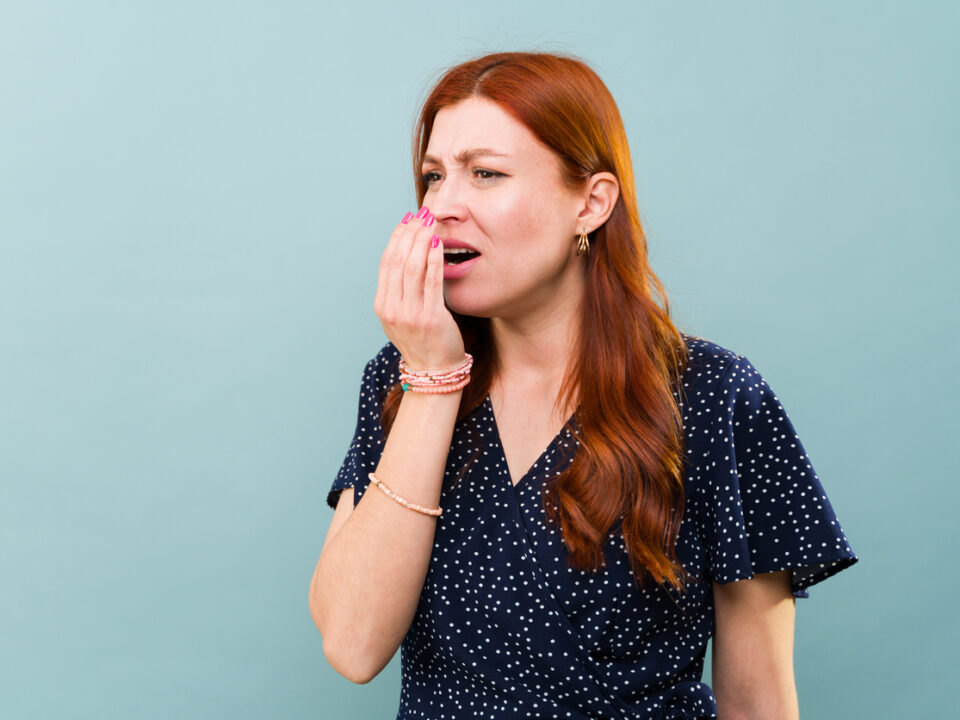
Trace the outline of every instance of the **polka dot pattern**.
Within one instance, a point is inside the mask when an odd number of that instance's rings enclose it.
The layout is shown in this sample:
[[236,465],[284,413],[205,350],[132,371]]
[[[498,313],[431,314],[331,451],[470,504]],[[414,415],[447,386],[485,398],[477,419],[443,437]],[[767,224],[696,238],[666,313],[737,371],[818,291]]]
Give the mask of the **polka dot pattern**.
[[[784,409],[764,379],[746,358],[705,339],[684,335],[690,358],[677,399],[682,412],[686,446],[685,508],[677,543],[677,557],[697,581],[684,593],[654,585],[635,588],[623,540],[615,526],[604,549],[605,567],[596,573],[569,568],[560,532],[547,525],[540,501],[541,486],[568,466],[579,444],[569,422],[516,484],[512,485],[488,395],[473,413],[456,424],[446,465],[432,556],[414,620],[401,646],[402,683],[398,719],[611,718],[637,720],[695,720],[718,717],[712,688],[701,680],[706,647],[715,627],[712,582],[726,583],[766,572],[791,569],[793,597],[808,598],[808,587],[858,562]],[[389,342],[364,368],[355,435],[326,501],[333,508],[343,487],[355,487],[354,505],[362,498],[385,445],[379,420],[381,399],[398,378],[399,351]]]

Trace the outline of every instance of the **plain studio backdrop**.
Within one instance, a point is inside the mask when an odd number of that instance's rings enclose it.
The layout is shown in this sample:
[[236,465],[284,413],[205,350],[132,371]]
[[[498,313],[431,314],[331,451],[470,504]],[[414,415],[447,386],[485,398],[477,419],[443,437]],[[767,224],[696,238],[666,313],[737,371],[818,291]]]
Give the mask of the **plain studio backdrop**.
[[389,718],[397,712],[400,682],[399,654],[370,685],[353,685],[329,668],[307,606],[307,590],[332,513],[324,499],[353,434],[362,366],[387,341],[373,309],[379,259],[393,225],[414,205],[409,136],[419,102],[445,67],[496,50],[541,50],[578,54],[609,84],[627,128],[652,263],[667,287],[677,325],[746,355],[771,383],[794,423],[861,563],[797,601],[795,665],[802,718],[946,717],[956,701],[951,683],[958,638],[956,512],[957,300],[958,88],[960,5],[948,2],[501,2],[481,3],[23,2],[0,3],[0,716],[6,718]]

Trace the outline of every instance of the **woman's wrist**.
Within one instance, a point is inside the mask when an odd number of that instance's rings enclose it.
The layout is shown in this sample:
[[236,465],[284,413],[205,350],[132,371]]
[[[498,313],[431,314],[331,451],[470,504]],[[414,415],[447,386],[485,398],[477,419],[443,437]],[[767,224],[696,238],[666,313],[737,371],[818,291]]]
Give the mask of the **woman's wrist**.
[[473,359],[469,353],[465,353],[457,364],[440,369],[420,370],[410,369],[402,357],[399,364],[401,386],[404,391],[428,394],[444,394],[462,389],[469,382]]

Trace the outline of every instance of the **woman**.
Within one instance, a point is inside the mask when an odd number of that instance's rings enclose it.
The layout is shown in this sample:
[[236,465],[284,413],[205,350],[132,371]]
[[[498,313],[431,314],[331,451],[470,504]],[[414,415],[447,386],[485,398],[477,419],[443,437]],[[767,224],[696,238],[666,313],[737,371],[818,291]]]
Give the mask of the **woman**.
[[[336,509],[310,587],[310,607],[331,666],[353,682],[368,683],[401,647],[402,687],[398,718],[686,718],[799,717],[792,665],[794,598],[808,596],[806,588],[857,562],[789,420],[769,386],[744,356],[674,328],[663,289],[648,263],[625,133],[615,102],[599,77],[578,59],[542,53],[496,53],[453,67],[435,85],[418,119],[414,148],[419,210],[398,221],[381,259],[375,309],[389,341],[364,369],[355,436],[327,500]],[[713,689],[700,681],[707,641],[713,636]]]

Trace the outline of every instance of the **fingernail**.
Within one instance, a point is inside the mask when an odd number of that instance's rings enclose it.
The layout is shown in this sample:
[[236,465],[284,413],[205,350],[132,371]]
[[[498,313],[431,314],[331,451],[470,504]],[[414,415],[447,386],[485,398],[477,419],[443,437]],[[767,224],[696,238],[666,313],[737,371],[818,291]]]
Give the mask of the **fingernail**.
[[433,225],[435,219],[433,215],[429,215],[426,219],[423,224],[425,227],[429,227]]
[[414,213],[408,211],[403,218],[401,222],[405,224],[414,216]]
[[429,209],[425,206],[422,206],[416,214],[417,219],[418,218],[423,218],[429,213]]
[[439,236],[435,235],[433,235],[431,241],[431,248],[434,248],[438,246],[439,242]]

